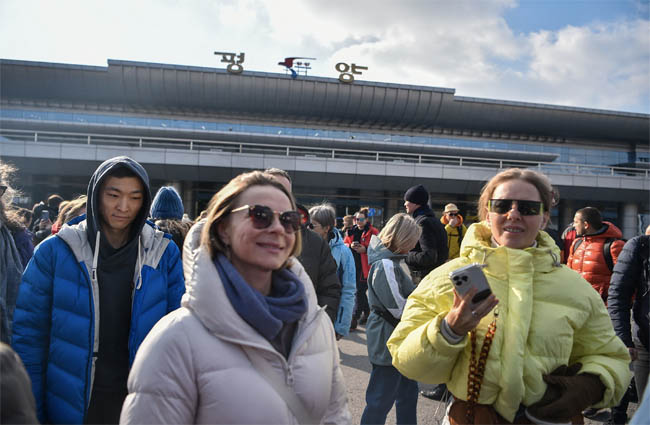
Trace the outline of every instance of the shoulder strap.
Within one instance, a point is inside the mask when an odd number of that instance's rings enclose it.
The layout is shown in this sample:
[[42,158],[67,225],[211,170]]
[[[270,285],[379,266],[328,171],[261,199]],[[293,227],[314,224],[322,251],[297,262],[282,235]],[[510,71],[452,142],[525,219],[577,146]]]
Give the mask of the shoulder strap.
[[611,247],[612,243],[617,239],[615,238],[607,238],[603,246],[603,252],[604,258],[609,270],[613,271],[614,264],[613,263],[613,259],[611,253]]
[[[582,237],[577,237],[573,245],[573,253],[575,253],[580,245],[584,240]],[[568,255],[567,256],[568,258]]]
[[273,388],[281,397],[292,412],[296,418],[299,424],[319,424],[320,421],[312,417],[294,391],[287,386],[285,381],[277,376],[271,369],[271,365],[254,350],[250,347],[243,345],[242,347],[244,351],[254,367],[258,372]]

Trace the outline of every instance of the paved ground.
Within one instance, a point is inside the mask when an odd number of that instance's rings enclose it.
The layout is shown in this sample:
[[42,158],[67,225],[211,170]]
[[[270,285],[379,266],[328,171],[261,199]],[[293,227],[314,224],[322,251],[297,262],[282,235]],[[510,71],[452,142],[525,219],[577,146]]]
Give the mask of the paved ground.
[[[347,385],[349,405],[353,424],[359,424],[362,413],[365,406],[365,393],[371,368],[367,355],[365,330],[362,325],[357,330],[338,342],[340,350],[342,369]],[[445,408],[442,403],[420,397],[418,401],[418,423],[424,425],[437,425],[441,423]],[[395,424],[394,407],[387,419],[387,424]],[[631,404],[627,414],[631,418],[633,413],[636,409],[637,404]],[[586,420],[586,425],[599,425],[603,423],[598,421]],[[598,419],[607,421],[607,413],[603,412]],[[422,384],[421,389],[428,388]]]

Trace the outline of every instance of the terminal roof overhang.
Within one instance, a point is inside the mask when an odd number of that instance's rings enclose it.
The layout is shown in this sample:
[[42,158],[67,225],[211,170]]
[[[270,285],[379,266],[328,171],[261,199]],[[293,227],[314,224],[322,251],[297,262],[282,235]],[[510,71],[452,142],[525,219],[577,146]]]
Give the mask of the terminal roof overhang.
[[536,139],[553,141],[578,140],[648,145],[650,141],[650,115],[644,114],[463,97],[455,96],[454,89],[359,81],[352,84],[342,84],[337,79],[317,77],[301,77],[295,80],[284,74],[245,71],[238,76],[221,69],[111,60],[103,67],[7,60],[0,60],[0,99],[4,105],[39,105],[55,107],[86,107],[116,111],[195,114],[310,125],[345,127],[382,131],[413,131],[486,137]]

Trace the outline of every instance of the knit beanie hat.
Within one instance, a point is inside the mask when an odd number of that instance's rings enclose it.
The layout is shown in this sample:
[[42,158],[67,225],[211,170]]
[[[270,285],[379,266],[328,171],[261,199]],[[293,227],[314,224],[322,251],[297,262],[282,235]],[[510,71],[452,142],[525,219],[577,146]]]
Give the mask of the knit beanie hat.
[[415,204],[422,205],[427,205],[429,199],[429,195],[427,189],[422,185],[417,185],[412,187],[407,190],[404,196],[404,200]]
[[182,201],[176,190],[170,186],[164,186],[159,189],[154,198],[151,206],[150,213],[151,218],[156,219],[173,219],[182,220],[184,209]]

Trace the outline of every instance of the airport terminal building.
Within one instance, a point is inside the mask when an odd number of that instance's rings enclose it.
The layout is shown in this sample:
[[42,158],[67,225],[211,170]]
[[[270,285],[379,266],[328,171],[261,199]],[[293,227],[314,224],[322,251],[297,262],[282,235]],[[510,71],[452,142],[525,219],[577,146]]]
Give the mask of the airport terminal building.
[[150,174],[153,191],[165,184],[177,187],[191,216],[201,211],[215,192],[232,177],[247,170],[277,167],[289,171],[294,181],[294,191],[300,203],[308,205],[326,200],[336,205],[338,215],[355,212],[360,206],[371,206],[377,225],[403,208],[403,192],[418,182],[430,189],[432,208],[439,214],[446,203],[454,201],[468,218],[476,214],[476,203],[481,186],[499,170],[513,166],[537,169],[547,174],[560,191],[560,202],[552,212],[552,223],[561,229],[570,222],[576,209],[589,205],[599,208],[606,219],[618,225],[629,239],[650,222],[650,115],[643,114],[455,96],[455,89],[360,81],[346,82],[338,79],[245,71],[236,74],[222,69],[110,60],[106,67],[0,60],[0,158],[19,167],[20,202],[27,207],[55,192],[68,198],[85,192],[88,179],[99,163],[112,156],[127,155],[142,163]]

